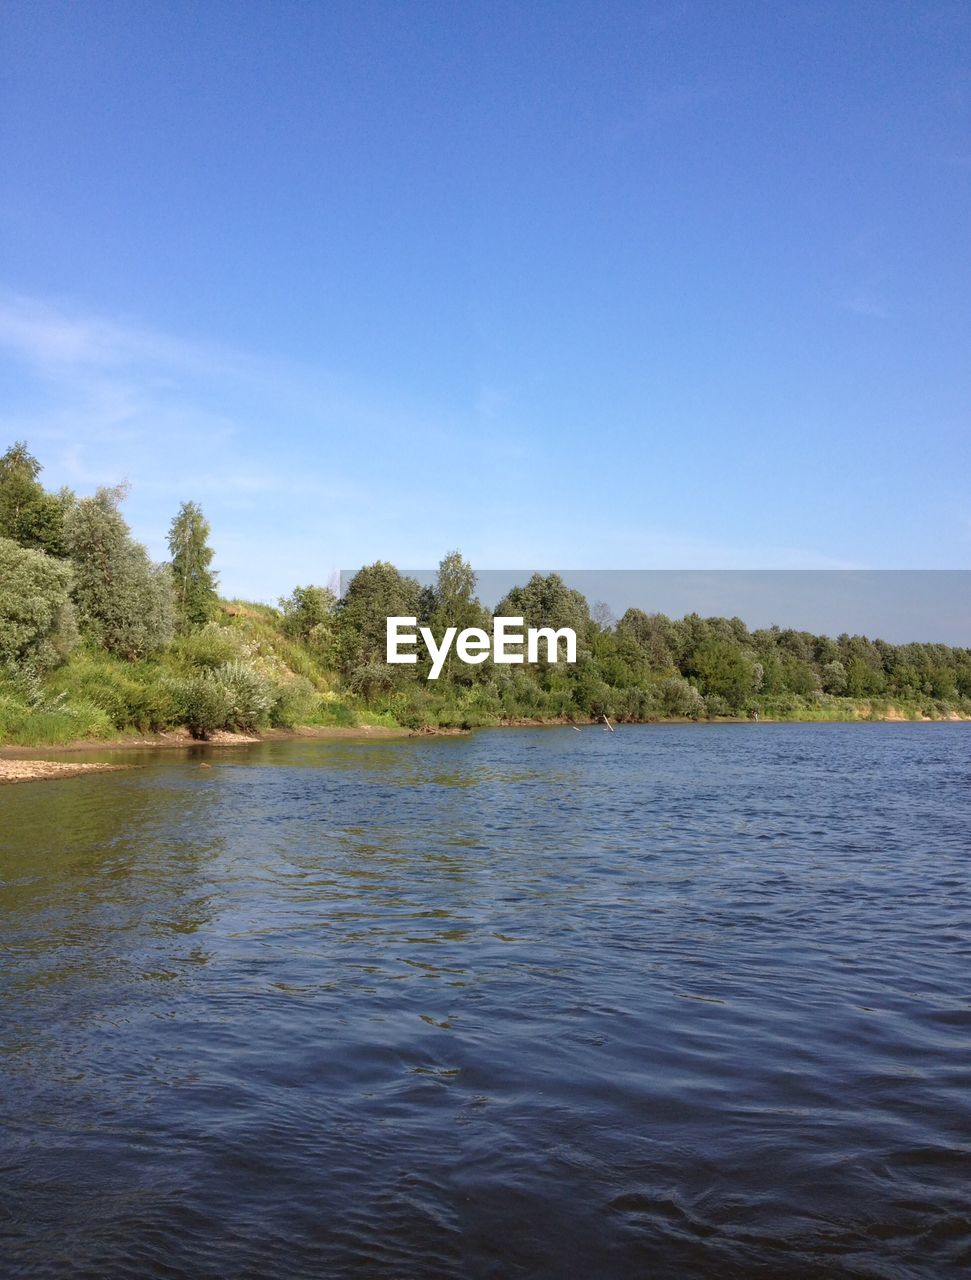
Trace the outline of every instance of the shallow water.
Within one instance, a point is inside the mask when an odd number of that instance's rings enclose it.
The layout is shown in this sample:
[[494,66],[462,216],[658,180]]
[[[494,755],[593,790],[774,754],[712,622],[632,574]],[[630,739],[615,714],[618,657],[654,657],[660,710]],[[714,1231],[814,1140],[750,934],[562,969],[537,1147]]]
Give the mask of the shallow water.
[[141,757],[134,772],[3,788],[0,802],[0,1275],[73,1278],[458,1277],[948,1277],[971,1264],[971,725],[715,725],[481,732],[468,739],[282,743]]

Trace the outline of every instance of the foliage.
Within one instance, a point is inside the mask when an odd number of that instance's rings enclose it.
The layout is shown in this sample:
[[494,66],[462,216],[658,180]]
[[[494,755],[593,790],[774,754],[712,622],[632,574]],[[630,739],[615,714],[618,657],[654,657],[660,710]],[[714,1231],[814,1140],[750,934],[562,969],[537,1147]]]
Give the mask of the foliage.
[[172,646],[172,654],[177,663],[189,671],[202,670],[213,670],[234,660],[252,654],[254,647],[240,628],[222,626],[215,622],[210,622],[201,628],[178,637]]
[[724,705],[729,711],[742,711],[761,681],[762,671],[744,649],[726,639],[711,639],[703,642],[693,651],[685,665],[685,672],[697,680],[697,687],[704,695],[717,697],[719,705]]
[[55,495],[45,492],[38,479],[42,467],[29,452],[24,442],[16,442],[0,458],[0,538],[9,539],[26,548],[42,551],[52,556],[61,557],[65,554],[64,533],[64,517],[68,499],[66,495]]
[[69,702],[64,693],[52,690],[38,672],[28,667],[18,667],[8,664],[0,670],[0,742],[22,745],[57,745],[81,739],[110,737],[112,726],[110,719],[100,707],[82,700]]
[[[488,629],[491,623],[490,614],[475,597],[476,576],[471,566],[458,551],[447,554],[440,562],[435,585],[425,596],[423,603],[428,615],[428,624],[437,636],[443,634],[448,627],[454,627],[459,631],[469,628]],[[443,669],[443,679],[467,685],[476,682],[475,670],[456,660],[453,647],[446,657]],[[424,661],[417,669],[421,678],[426,674],[428,663]]]
[[180,721],[186,725],[193,737],[206,741],[214,732],[228,727],[233,707],[231,691],[211,672],[203,673],[172,682],[170,686],[179,712]]
[[272,703],[270,710],[270,721],[273,726],[289,728],[310,723],[314,717],[318,706],[321,700],[312,683],[303,676],[295,675],[273,688]]
[[[323,586],[298,586],[274,608],[265,604],[215,601],[208,526],[197,504],[184,503],[169,532],[173,566],[154,566],[120,514],[122,490],[100,490],[92,497],[44,493],[36,460],[18,443],[0,459],[0,529],[13,536],[0,537],[0,741],[55,743],[134,730],[144,732],[186,725],[201,739],[225,728],[252,730],[268,725],[385,725],[463,727],[515,721],[748,717],[806,720],[971,716],[971,650],[931,644],[893,645],[861,636],[826,637],[779,627],[750,631],[739,618],[670,617],[631,608],[615,624],[606,608],[595,605],[595,621],[584,598],[555,574],[536,575],[510,591],[494,612],[524,618],[524,627],[572,627],[579,638],[576,664],[498,665],[490,658],[477,666],[447,661],[437,681],[426,681],[427,659],[401,666],[386,663],[386,618],[410,615],[440,636],[446,627],[491,629],[492,612],[477,599],[475,573],[457,550],[442,558],[434,585],[423,587],[387,562],[377,562],[356,573],[340,602]],[[76,614],[85,643],[77,646]],[[174,634],[177,595],[179,630]]]
[[83,636],[90,641],[119,656],[134,660],[165,648],[174,632],[174,602],[171,576],[166,566],[152,564],[144,547],[133,539],[119,508],[125,489],[99,489],[93,498],[82,499],[70,508],[65,524],[66,541],[74,573],[72,594]]
[[704,699],[696,687],[680,676],[674,676],[663,681],[660,687],[661,704],[666,715],[698,719],[708,714]]
[[69,594],[71,571],[68,565],[37,550],[29,549],[7,538],[0,538],[0,663],[11,663],[17,666],[30,665],[38,669],[49,669],[57,665],[76,643],[77,637]]
[[76,704],[48,709],[34,709],[0,691],[0,742],[16,745],[32,746],[39,745],[58,745],[81,740],[104,739],[110,737],[112,728],[109,718],[98,708],[89,704]]
[[534,574],[525,585],[513,587],[496,608],[496,615],[523,616],[525,627],[551,627],[555,629],[566,627],[574,629],[580,646],[589,638],[591,620],[586,600],[578,590],[568,588],[559,575],[552,573],[546,576]]
[[272,682],[254,667],[237,660],[228,663],[212,672],[212,676],[228,693],[230,707],[226,725],[235,729],[252,731],[269,722],[271,711],[276,702],[275,691]]
[[295,587],[289,597],[281,598],[279,602],[283,615],[283,628],[286,634],[303,643],[316,653],[324,656],[332,641],[335,606],[337,602],[333,592],[325,587],[309,585]]
[[[421,588],[415,580],[404,576],[390,563],[380,561],[363,568],[355,575],[338,605],[336,615],[335,656],[340,670],[347,680],[362,669],[384,664],[386,655],[387,616],[413,616],[423,621]],[[393,682],[416,678],[416,668],[403,665],[391,669]]]
[[70,706],[86,703],[97,708],[107,716],[115,729],[135,729],[141,732],[159,731],[173,727],[179,723],[178,706],[158,667],[150,663],[131,663],[92,648],[81,648],[50,679],[50,688]]
[[184,631],[204,625],[212,616],[218,603],[216,587],[217,576],[210,568],[214,553],[208,542],[210,528],[198,503],[184,502],[171,523],[168,536],[178,629]]

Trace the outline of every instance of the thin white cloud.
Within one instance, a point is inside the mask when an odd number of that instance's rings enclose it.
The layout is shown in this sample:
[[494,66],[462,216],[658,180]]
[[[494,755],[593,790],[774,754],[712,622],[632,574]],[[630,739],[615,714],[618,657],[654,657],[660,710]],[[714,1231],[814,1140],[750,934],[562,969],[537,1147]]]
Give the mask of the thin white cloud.
[[239,359],[222,348],[178,340],[130,321],[119,321],[84,313],[71,303],[57,304],[0,290],[0,346],[50,376],[77,369],[102,370],[149,366],[192,372],[241,366]]
[[893,318],[893,312],[879,297],[860,290],[841,299],[837,305],[843,310],[862,317],[885,321]]
[[524,476],[557,460],[517,417],[515,389],[486,381],[471,390],[468,404],[445,414],[363,393],[327,373],[218,346],[177,339],[140,324],[86,314],[81,308],[0,293],[0,385],[8,386],[7,409],[0,409],[0,444],[25,438],[45,466],[44,481],[86,492],[127,479],[131,486],[126,512],[135,532],[159,558],[165,554],[164,531],[182,499],[201,500],[210,519],[224,590],[270,601],[297,582],[323,581],[334,568],[391,557],[413,565],[436,565],[444,548],[457,545],[479,566],[531,563],[649,567],[847,567],[845,563],[798,548],[721,544],[678,531],[644,531],[624,503],[599,512],[595,521],[579,513],[578,478],[569,468],[560,475],[560,499],[538,504],[510,497]]

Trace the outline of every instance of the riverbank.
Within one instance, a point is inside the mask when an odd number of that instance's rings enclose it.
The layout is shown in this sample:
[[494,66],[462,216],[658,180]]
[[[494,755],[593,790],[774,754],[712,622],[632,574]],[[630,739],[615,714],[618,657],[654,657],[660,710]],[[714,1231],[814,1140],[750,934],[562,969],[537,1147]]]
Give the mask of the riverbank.
[[[104,763],[63,763],[47,758],[61,755],[148,749],[160,751],[202,747],[233,748],[277,741],[310,740],[387,740],[429,737],[469,736],[475,729],[452,727],[428,727],[420,729],[384,725],[328,726],[309,725],[290,728],[270,728],[252,733],[219,731],[202,741],[183,729],[109,739],[82,739],[60,744],[0,744],[0,783],[51,779],[129,767]],[[876,715],[870,706],[860,705],[854,718],[798,720],[764,716],[757,722],[745,717],[720,717],[698,721],[677,717],[656,718],[648,721],[611,721],[612,729],[622,729],[633,724],[675,725],[694,724],[771,724],[775,725],[846,724],[935,724],[971,722],[971,718],[954,713],[946,717],[908,716],[893,706]],[[547,728],[606,729],[602,718],[537,718],[521,717],[475,727],[480,728]]]
[[122,771],[130,767],[126,765],[116,765],[105,763],[80,762],[68,763],[45,760],[0,758],[0,785],[47,780],[59,780],[86,774]]
[[[297,739],[382,739],[420,736],[418,732],[402,727],[361,725],[357,726],[298,726],[291,729],[270,728],[252,734],[218,730],[205,740],[196,739],[186,730],[173,730],[152,734],[144,734],[106,739],[81,739],[59,744],[0,744],[0,759],[15,759],[35,754],[52,755],[80,752],[126,750],[148,748],[160,750],[210,746],[227,747],[252,745],[268,741],[285,741]],[[461,733],[461,730],[440,730],[439,733]]]
[[[954,712],[935,717],[922,714],[909,715],[893,705],[880,712],[865,704],[854,708],[855,715],[846,714],[809,717],[760,715],[757,721],[748,716],[716,716],[698,719],[681,716],[655,717],[643,720],[611,721],[613,728],[630,724],[784,724],[790,725],[831,723],[836,724],[919,723],[934,724],[971,722],[971,717]],[[520,728],[561,727],[606,727],[602,717],[568,718],[563,717],[541,718],[524,717],[504,719],[493,725],[485,725],[477,727]]]

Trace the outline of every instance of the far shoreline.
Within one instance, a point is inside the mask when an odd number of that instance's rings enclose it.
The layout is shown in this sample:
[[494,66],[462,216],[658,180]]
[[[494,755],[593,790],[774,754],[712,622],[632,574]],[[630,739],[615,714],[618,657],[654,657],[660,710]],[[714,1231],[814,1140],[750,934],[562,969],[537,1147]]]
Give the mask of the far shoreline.
[[[205,739],[194,738],[186,729],[108,739],[83,739],[61,744],[0,744],[0,784],[56,779],[123,769],[131,766],[96,763],[60,763],[49,758],[57,755],[128,751],[161,752],[191,748],[236,748],[281,741],[382,741],[435,737],[466,737],[480,729],[575,728],[579,730],[600,727],[606,729],[602,718],[561,719],[517,718],[469,728],[449,727],[428,727],[420,729],[381,725],[337,726],[297,726],[291,729],[268,729],[253,733],[219,731]],[[810,725],[941,724],[971,723],[971,718],[955,714],[937,719],[929,717],[910,718],[891,707],[885,715],[875,716],[868,714],[852,719],[822,719],[804,720],[762,717],[757,721],[747,717],[721,717],[699,720],[682,717],[667,717],[641,721],[611,722],[614,730],[632,726],[721,725]],[[34,763],[38,768],[23,768]]]

